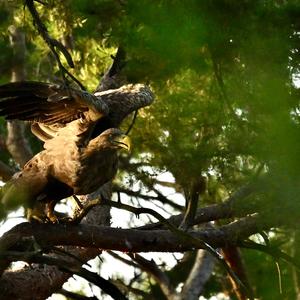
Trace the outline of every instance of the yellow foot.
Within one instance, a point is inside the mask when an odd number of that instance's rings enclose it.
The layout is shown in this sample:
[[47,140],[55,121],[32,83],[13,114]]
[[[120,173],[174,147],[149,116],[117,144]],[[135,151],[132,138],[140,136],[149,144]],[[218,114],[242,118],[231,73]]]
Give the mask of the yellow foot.
[[48,211],[47,214],[47,220],[52,223],[55,224],[59,223],[59,220],[57,216],[52,212]]

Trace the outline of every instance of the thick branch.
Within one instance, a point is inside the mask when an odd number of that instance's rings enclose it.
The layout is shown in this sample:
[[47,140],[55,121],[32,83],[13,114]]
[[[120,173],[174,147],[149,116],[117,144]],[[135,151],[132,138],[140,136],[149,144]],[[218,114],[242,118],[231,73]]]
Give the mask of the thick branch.
[[[42,246],[52,246],[63,245],[98,248],[110,250],[117,250],[125,252],[180,252],[190,250],[196,246],[190,240],[184,240],[171,232],[167,230],[157,230],[149,231],[133,229],[129,229],[109,228],[104,226],[60,224],[36,224],[22,223],[3,235],[0,241],[1,248],[8,250],[16,246],[16,244],[27,237],[34,237],[38,244]],[[251,235],[278,225],[282,224],[280,219],[275,220],[268,217],[255,215],[247,217],[238,221],[216,228],[211,228],[190,232],[192,236],[216,248],[228,245],[238,245],[240,240],[244,239]]]
[[209,253],[201,249],[199,249],[196,256],[195,263],[184,285],[183,289],[180,294],[178,294],[174,300],[182,300],[186,299],[193,300],[197,300],[201,294],[204,288],[204,286],[212,274],[213,268],[215,264],[215,260],[213,256]]
[[121,46],[119,47],[117,51],[115,56],[113,58],[113,62],[111,66],[102,77],[101,81],[95,91],[96,92],[98,92],[110,89],[114,89],[119,87],[123,84],[126,83],[126,78],[122,78],[121,73],[122,70],[125,64],[125,53]]

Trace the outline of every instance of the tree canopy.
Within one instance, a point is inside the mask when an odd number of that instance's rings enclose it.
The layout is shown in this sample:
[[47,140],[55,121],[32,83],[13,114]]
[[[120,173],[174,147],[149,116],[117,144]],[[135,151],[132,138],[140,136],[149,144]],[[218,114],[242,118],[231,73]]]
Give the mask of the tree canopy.
[[[155,100],[149,107],[140,109],[130,131],[133,147],[130,156],[121,156],[118,175],[112,185],[114,203],[106,199],[103,204],[129,210],[134,213],[128,222],[126,230],[109,226],[107,211],[102,225],[89,219],[87,224],[20,224],[0,239],[0,269],[3,273],[0,283],[0,290],[9,298],[12,287],[27,270],[7,271],[8,261],[26,260],[34,265],[32,273],[43,264],[52,266],[44,271],[56,278],[56,282],[44,281],[36,299],[44,299],[60,289],[71,273],[80,275],[102,288],[103,293],[119,299],[126,296],[131,299],[199,299],[200,295],[207,298],[222,293],[233,299],[246,299],[254,296],[260,299],[295,299],[300,296],[299,269],[299,234],[298,223],[300,207],[300,108],[299,104],[300,2],[296,0],[235,1],[231,0],[200,1],[158,0],[150,1],[118,0],[26,1],[0,1],[0,83],[24,80],[64,83],[58,61],[90,91],[94,91],[116,57],[117,49],[123,49],[125,58],[120,72],[119,85],[127,83],[143,83],[150,86],[155,95]],[[31,134],[27,124],[9,123],[0,118],[0,175],[5,182],[34,154],[42,150],[42,144]],[[110,281],[99,283],[104,278],[88,273],[80,265],[100,253],[100,248],[108,251],[111,255],[135,268],[135,277],[129,282],[117,273]],[[60,42],[72,57],[74,68],[70,67],[63,49],[55,45],[56,58],[28,8],[28,3],[33,3],[49,37]],[[172,266],[145,259],[142,252],[182,252],[184,256]],[[80,246],[87,250],[72,265],[71,256],[56,256],[51,254],[59,246],[72,253]],[[27,243],[31,237],[39,246],[39,255]],[[120,126],[125,132],[133,121],[130,117]],[[185,201],[190,209],[196,200],[197,211],[185,210]],[[64,268],[54,267],[60,262],[64,258]],[[121,255],[113,250],[123,251],[129,255]],[[122,209],[119,216],[128,216]],[[136,220],[135,215],[141,215],[141,220]],[[29,246],[31,255],[25,255]],[[223,258],[211,259],[219,254]],[[190,218],[187,224],[181,221]]]

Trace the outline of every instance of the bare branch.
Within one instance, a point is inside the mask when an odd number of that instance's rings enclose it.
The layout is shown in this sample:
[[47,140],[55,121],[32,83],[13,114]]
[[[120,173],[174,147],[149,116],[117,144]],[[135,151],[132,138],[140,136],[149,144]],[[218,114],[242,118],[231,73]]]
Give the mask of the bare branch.
[[98,298],[94,296],[93,297],[89,297],[85,296],[72,292],[68,291],[64,289],[62,289],[57,292],[57,293],[63,295],[68,299],[79,300],[98,300]]
[[[197,232],[193,231],[183,238],[177,234],[165,230],[145,231],[129,229],[118,229],[99,226],[79,225],[74,225],[30,224],[24,223],[17,226],[1,238],[0,245],[7,245],[6,249],[12,250],[14,245],[23,238],[29,237],[33,236],[39,245],[74,245],[84,247],[94,247],[104,249],[112,249],[129,252],[146,252],[150,251],[173,252],[179,252],[197,248],[208,248],[208,244],[212,247],[221,247],[225,245],[239,245],[240,241],[255,233],[265,230],[280,224],[280,218],[273,220],[264,216],[260,216],[256,215],[222,226],[216,229],[204,229]],[[43,234],[47,231],[47,235]]]
[[[251,183],[244,186],[239,189],[221,203],[212,205],[202,208],[197,209],[193,225],[204,223],[221,219],[226,219],[236,217],[241,217],[250,214],[254,213],[263,209],[267,204],[265,200],[257,200],[255,201],[252,199],[249,200],[246,198],[255,193],[260,193],[263,189],[267,191],[268,187],[267,182],[263,179]],[[179,214],[169,218],[168,221],[175,226],[179,226],[182,221],[184,216],[183,214]],[[159,223],[155,223],[142,226],[138,229],[158,229],[163,228],[163,224]]]
[[125,53],[123,48],[119,47],[117,51],[115,56],[111,58],[113,58],[113,63],[103,76],[100,83],[99,84],[95,91],[96,92],[104,91],[105,90],[118,88],[123,84],[127,83],[126,77],[122,78],[121,72],[125,64]]
[[139,191],[134,191],[130,190],[118,185],[114,184],[113,187],[113,191],[116,192],[123,193],[129,196],[130,196],[143,199],[146,200],[154,200],[159,201],[164,204],[167,204],[176,209],[181,210],[184,208],[182,206],[177,204],[160,193],[156,196],[152,196],[144,194],[143,194]]
[[206,179],[202,176],[200,176],[196,178],[192,178],[189,183],[185,188],[186,210],[184,216],[184,217],[180,226],[182,229],[186,229],[190,227],[193,223],[195,218],[196,212],[198,205],[199,197],[205,192],[206,188]]
[[[1,249],[9,250],[14,248],[18,243],[27,237],[34,237],[38,244],[48,246],[65,245],[97,248],[127,252],[181,252],[197,248],[191,240],[184,240],[177,235],[167,230],[154,230],[150,231],[133,229],[129,229],[111,228],[103,226],[98,226],[82,224],[77,225],[67,224],[35,224],[23,223],[16,226],[1,237],[0,242]],[[189,231],[190,235],[207,243],[216,248],[222,247],[226,245],[239,245],[240,241],[255,233],[281,225],[283,220],[268,219],[264,216],[255,215],[246,217],[238,221],[216,228],[207,228],[197,231]],[[202,243],[198,248],[204,248]]]
[[126,264],[135,268],[139,268],[139,265],[135,263],[131,260],[125,258],[119,255],[113,251],[107,251],[108,254],[114,258]]
[[158,299],[148,293],[140,289],[136,288],[135,288],[132,286],[124,283],[123,281],[119,280],[115,280],[114,282],[119,288],[127,294],[132,293],[141,297],[143,297],[140,299],[147,300],[156,300]]
[[193,300],[197,300],[201,294],[204,288],[204,286],[209,279],[212,273],[215,263],[215,259],[211,254],[201,249],[197,251],[197,253],[194,265],[184,285],[182,290],[173,300],[182,300],[186,299]]
[[119,300],[125,300],[127,299],[119,290],[114,284],[95,273],[91,272],[86,269],[81,267],[81,263],[76,260],[74,260],[59,258],[47,255],[42,255],[41,253],[33,252],[19,252],[9,251],[0,253],[0,258],[9,259],[13,261],[24,261],[30,263],[36,263],[40,264],[53,265],[58,267],[59,269],[71,274],[75,274],[83,278],[99,287],[106,293],[114,299]]
[[172,300],[175,293],[175,289],[172,285],[167,275],[161,270],[159,268],[154,261],[150,261],[137,254],[131,254],[130,256],[133,260],[139,264],[142,270],[143,270],[153,277],[159,285],[162,291],[167,298],[168,299]]
[[74,64],[71,55],[63,44],[55,39],[51,38],[46,27],[41,20],[39,15],[36,9],[34,4],[34,0],[25,0],[26,6],[27,6],[32,17],[35,25],[38,31],[44,40],[47,44],[54,56],[57,62],[62,75],[62,77],[66,85],[68,84],[65,75],[66,73],[81,89],[85,90],[85,89],[81,82],[64,67],[60,60],[58,52],[55,50],[58,49],[64,56],[69,66],[69,67],[74,68]]

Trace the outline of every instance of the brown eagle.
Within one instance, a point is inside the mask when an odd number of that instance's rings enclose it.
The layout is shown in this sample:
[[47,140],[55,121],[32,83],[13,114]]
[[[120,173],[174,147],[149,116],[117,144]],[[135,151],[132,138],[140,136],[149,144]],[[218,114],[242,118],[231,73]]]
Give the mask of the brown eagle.
[[74,194],[82,195],[90,193],[113,178],[117,170],[117,151],[122,148],[130,149],[129,139],[117,128],[125,117],[132,112],[151,103],[153,99],[153,95],[148,87],[142,84],[126,85],[118,89],[108,90],[92,94],[87,92],[55,84],[36,82],[16,82],[0,86],[0,114],[8,120],[15,119],[30,121],[32,132],[44,142],[44,150],[39,153],[26,163],[22,170],[7,183],[2,189],[0,212],[5,215],[8,211],[21,205],[33,209],[38,202],[47,203],[46,214],[51,221],[56,221],[53,211],[55,204],[60,200]]

